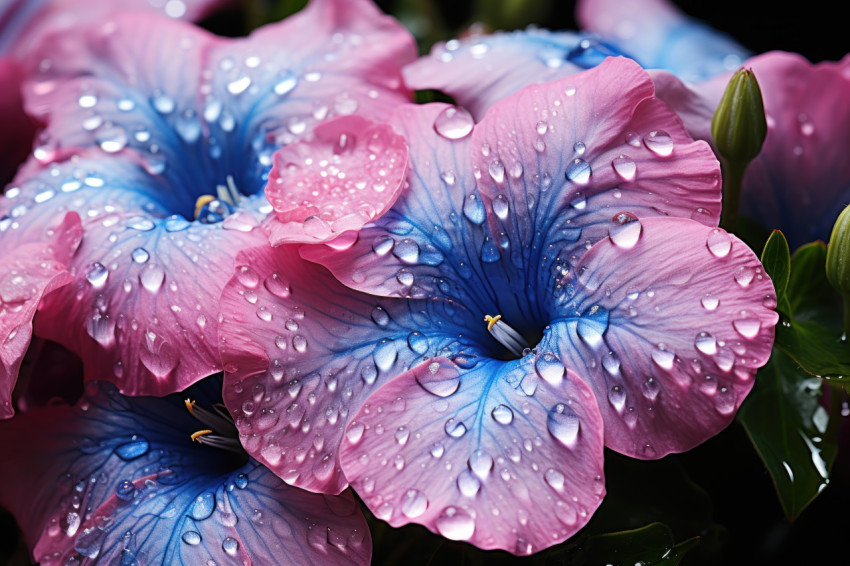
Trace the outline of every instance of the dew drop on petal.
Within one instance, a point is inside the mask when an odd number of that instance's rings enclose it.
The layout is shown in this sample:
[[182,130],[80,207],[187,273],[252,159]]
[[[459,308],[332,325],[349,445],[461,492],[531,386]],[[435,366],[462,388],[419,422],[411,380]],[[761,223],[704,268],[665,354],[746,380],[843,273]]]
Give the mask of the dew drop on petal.
[[719,305],[719,299],[714,295],[710,293],[706,293],[700,300],[701,304],[703,308],[709,311],[714,311]]
[[750,339],[755,338],[758,334],[761,328],[761,323],[758,318],[751,318],[744,315],[744,318],[734,320],[732,324],[735,329],[742,337]]
[[707,355],[714,355],[717,351],[717,343],[715,338],[708,332],[701,332],[696,336],[695,343],[696,349]]
[[232,556],[236,554],[239,548],[239,544],[237,540],[232,537],[226,537],[222,543],[222,548],[227,554]]
[[553,385],[557,385],[561,383],[566,372],[566,368],[557,356],[549,351],[537,357],[535,361],[535,370],[544,380]]
[[621,385],[613,385],[609,391],[608,396],[609,401],[618,413],[622,413],[625,406],[626,398],[626,393]]
[[497,217],[503,220],[507,218],[509,210],[509,204],[506,195],[498,194],[492,203],[492,208]]
[[416,373],[416,381],[423,389],[432,394],[439,397],[448,397],[454,394],[460,388],[460,377],[457,372],[447,375],[440,373],[441,365],[438,361],[430,361],[424,371],[420,371]]
[[459,438],[463,436],[467,431],[467,427],[464,423],[453,418],[451,418],[446,421],[445,426],[445,432],[453,438]]
[[659,345],[654,347],[651,353],[651,357],[654,363],[663,369],[670,371],[673,367],[675,359],[675,354],[667,349],[663,345]]
[[491,415],[494,420],[498,423],[503,425],[507,425],[512,423],[514,416],[513,410],[506,405],[500,404],[492,410]]
[[211,516],[216,507],[215,496],[212,492],[207,492],[198,496],[197,496],[192,505],[189,515],[197,521],[204,520]]
[[639,240],[642,233],[642,226],[640,222],[634,214],[627,212],[620,212],[612,218],[612,222],[609,226],[609,239],[618,247],[628,249],[633,248]]
[[429,502],[426,496],[418,490],[414,489],[410,489],[401,497],[401,510],[403,514],[409,518],[415,518],[420,516],[427,510]]
[[547,427],[551,435],[565,445],[571,447],[575,445],[579,433],[580,423],[578,415],[568,406],[560,402],[551,408],[547,417]]
[[712,255],[718,258],[726,257],[731,252],[732,242],[730,235],[721,229],[716,228],[711,231],[706,240],[706,246]]
[[189,545],[194,546],[200,544],[202,537],[198,532],[194,531],[185,531],[181,537],[183,542]]
[[612,160],[612,167],[616,174],[622,179],[626,181],[631,181],[635,178],[637,169],[635,161],[629,157],[622,154]]
[[474,126],[474,120],[471,114],[465,108],[449,106],[440,113],[435,120],[434,124],[434,128],[437,133],[445,139],[454,140],[458,140],[464,138],[470,134]]
[[469,497],[474,497],[480,491],[481,485],[481,481],[468,470],[463,470],[458,474],[457,481],[457,486],[462,495]]
[[589,183],[592,173],[590,165],[584,160],[580,158],[575,158],[568,166],[565,175],[567,180],[568,180],[579,185],[585,185]]
[[549,468],[544,474],[544,479],[549,486],[557,491],[562,491],[565,481],[565,477],[563,473],[553,468]]
[[435,521],[435,525],[439,533],[443,536],[451,540],[467,540],[471,538],[475,529],[475,523],[473,518],[467,512],[462,509],[451,506],[448,506]]
[[505,168],[500,160],[493,160],[488,167],[488,171],[492,179],[497,183],[501,183],[504,181],[505,173]]
[[673,151],[673,139],[666,131],[660,130],[655,130],[646,135],[643,140],[646,147],[652,152],[662,157],[666,157],[671,155]]
[[95,289],[101,289],[105,284],[109,274],[109,270],[99,262],[94,262],[86,272],[86,278]]

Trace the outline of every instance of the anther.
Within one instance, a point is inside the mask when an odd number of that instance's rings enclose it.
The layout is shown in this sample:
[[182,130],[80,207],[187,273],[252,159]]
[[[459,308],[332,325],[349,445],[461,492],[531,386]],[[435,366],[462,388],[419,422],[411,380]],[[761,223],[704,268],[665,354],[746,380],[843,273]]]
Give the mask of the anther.
[[530,347],[522,335],[502,320],[502,315],[493,316],[487,315],[483,318],[487,324],[487,330],[499,343],[516,356],[522,356],[524,351]]

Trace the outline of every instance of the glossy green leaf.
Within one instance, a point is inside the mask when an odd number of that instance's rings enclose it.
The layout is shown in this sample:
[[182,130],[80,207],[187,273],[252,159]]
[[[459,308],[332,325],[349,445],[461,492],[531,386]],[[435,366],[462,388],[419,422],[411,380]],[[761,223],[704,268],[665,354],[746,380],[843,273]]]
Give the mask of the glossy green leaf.
[[573,556],[572,565],[577,566],[604,564],[631,566],[637,564],[648,566],[674,566],[678,564],[686,552],[698,544],[700,538],[694,537],[676,546],[671,529],[666,525],[659,523],[652,523],[638,529],[589,537],[581,549]]
[[787,291],[791,270],[791,259],[789,246],[785,237],[781,231],[774,230],[765,244],[761,257],[761,261],[766,271],[770,275],[776,291],[779,312],[788,313],[790,308],[787,299]]
[[821,396],[821,380],[803,371],[790,357],[775,348],[770,361],[758,374],[755,386],[736,416],[745,429],[771,476],[784,511],[789,520],[795,519],[827,485],[830,470],[837,451],[834,424],[838,422],[818,403]]
[[[812,375],[826,377],[833,385],[844,386],[850,383],[850,366],[850,342],[842,339],[843,326],[841,298],[828,283],[825,272],[826,247],[821,241],[801,246],[791,258],[790,272],[784,300],[777,301],[781,319],[776,328],[776,338],[775,345],[793,359],[806,372]],[[767,260],[765,267],[770,275],[782,277],[781,242],[775,241],[773,235],[765,248],[763,258]]]

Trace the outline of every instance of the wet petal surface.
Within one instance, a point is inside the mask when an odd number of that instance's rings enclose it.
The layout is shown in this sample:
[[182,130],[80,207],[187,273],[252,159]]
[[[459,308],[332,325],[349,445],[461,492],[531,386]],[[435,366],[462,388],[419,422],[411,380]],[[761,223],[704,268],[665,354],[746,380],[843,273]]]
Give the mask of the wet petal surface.
[[[726,427],[752,386],[755,373],[768,359],[778,316],[774,310],[776,298],[771,282],[755,255],[739,240],[720,229],[706,227],[688,220],[653,218],[633,222],[627,233],[614,221],[611,236],[595,245],[579,262],[574,280],[564,286],[575,294],[563,303],[577,314],[553,321],[544,342],[557,350],[565,363],[592,386],[605,422],[605,446],[630,456],[651,459],[692,448]],[[623,246],[622,233],[630,236]]]
[[[371,550],[368,528],[352,497],[312,494],[287,486],[258,463],[192,443],[188,435],[199,425],[183,407],[182,399],[123,398],[108,384],[91,384],[76,407],[59,406],[34,410],[0,426],[4,443],[25,435],[31,440],[14,453],[3,454],[1,501],[16,514],[26,535],[34,544],[34,557],[43,564],[64,564],[71,560],[94,560],[107,562],[197,564],[212,560],[221,563],[248,560],[255,564],[302,564],[307,563],[368,564]],[[215,396],[200,394],[205,401]]]
[[591,390],[569,373],[551,352],[510,363],[488,361],[465,370],[440,357],[429,360],[397,377],[375,392],[354,416],[348,430],[357,432],[342,445],[342,466],[347,477],[375,515],[395,526],[416,522],[452,540],[465,540],[483,549],[500,548],[516,554],[531,554],[574,535],[590,518],[604,495],[602,460],[602,425]]

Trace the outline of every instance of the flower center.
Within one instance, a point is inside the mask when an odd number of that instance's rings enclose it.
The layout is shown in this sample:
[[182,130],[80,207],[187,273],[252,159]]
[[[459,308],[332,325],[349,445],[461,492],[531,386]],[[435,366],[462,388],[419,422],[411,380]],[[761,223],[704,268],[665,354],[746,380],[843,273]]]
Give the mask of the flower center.
[[518,358],[524,356],[531,347],[525,337],[508,324],[502,320],[502,315],[490,316],[492,315],[485,315],[484,320],[487,324],[487,329],[491,336],[512,354]]
[[212,411],[197,406],[196,402],[190,399],[185,399],[185,405],[190,414],[208,428],[197,431],[190,436],[192,440],[202,444],[244,455],[244,450],[238,438],[238,431],[225,406],[219,402],[212,406]]
[[227,179],[227,185],[218,185],[216,188],[216,195],[207,194],[199,196],[196,200],[194,210],[194,219],[205,224],[214,224],[222,221],[234,212],[240,200],[244,198],[239,191],[232,176],[228,174]]

